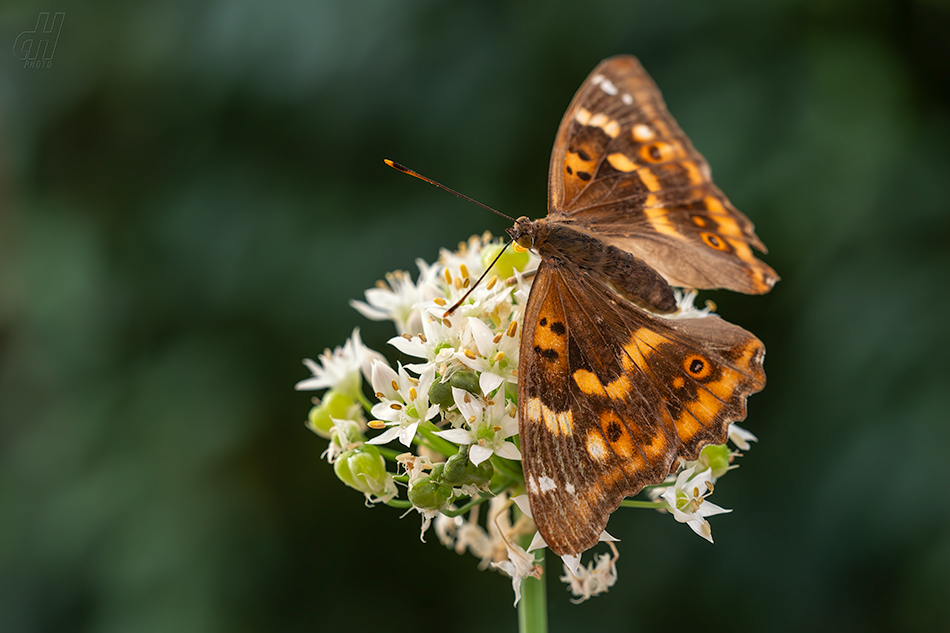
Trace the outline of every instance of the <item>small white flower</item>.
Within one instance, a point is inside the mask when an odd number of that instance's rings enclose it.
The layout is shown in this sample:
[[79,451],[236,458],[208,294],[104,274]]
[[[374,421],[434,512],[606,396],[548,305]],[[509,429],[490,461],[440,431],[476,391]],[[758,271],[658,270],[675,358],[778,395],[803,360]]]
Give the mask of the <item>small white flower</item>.
[[694,302],[698,293],[696,290],[686,290],[674,289],[674,295],[677,306],[677,312],[669,315],[661,315],[666,318],[677,319],[704,318],[713,313],[709,307],[699,308],[694,307]]
[[[446,547],[452,549],[454,546],[457,534],[464,521],[460,516],[450,517],[441,513],[434,519],[434,527],[438,540]],[[459,554],[464,553],[464,547]]]
[[342,347],[335,348],[332,352],[328,349],[318,357],[319,363],[307,358],[303,362],[312,371],[313,377],[298,382],[295,386],[295,390],[312,390],[328,388],[336,389],[354,398],[361,390],[361,373],[369,381],[371,377],[371,369],[374,362],[385,362],[385,358],[379,353],[366,347],[360,339],[359,328],[355,328],[351,336]]
[[396,271],[387,275],[385,284],[381,282],[375,287],[365,291],[366,302],[352,300],[350,304],[367,318],[378,321],[391,320],[395,322],[397,329],[400,333],[415,333],[421,330],[422,318],[416,305],[434,298],[441,293],[435,283],[441,271],[441,267],[437,265],[431,266],[421,259],[417,259],[416,263],[420,271],[418,281],[414,283],[406,271]]
[[749,441],[758,441],[758,439],[755,435],[733,423],[729,425],[728,430],[729,440],[739,449],[743,451],[748,451],[750,447]]
[[528,553],[518,545],[506,539],[505,543],[508,554],[507,560],[492,563],[492,567],[501,570],[512,578],[512,584],[515,595],[514,606],[519,603],[521,595],[521,584],[525,577],[541,578],[542,568],[535,563],[534,556]]
[[439,411],[439,405],[429,403],[428,392],[434,378],[435,366],[429,366],[417,380],[411,379],[404,368],[400,365],[397,373],[384,363],[378,362],[373,365],[372,374],[372,382],[377,398],[381,401],[372,407],[371,412],[376,418],[387,423],[387,431],[368,441],[369,444],[385,444],[397,438],[404,445],[409,447],[420,422],[432,419]]
[[409,478],[408,485],[410,488],[420,479],[425,476],[428,476],[433,466],[429,457],[424,455],[415,455],[409,452],[396,456],[396,463]]
[[[425,359],[430,363],[438,366],[453,360],[459,347],[466,321],[456,315],[449,318],[442,317],[448,307],[432,302],[420,306],[422,335],[408,336],[398,336],[388,340],[389,344],[407,355]],[[427,363],[406,365],[407,369],[420,374],[428,364]]]
[[468,549],[479,561],[479,569],[486,569],[492,561],[502,561],[507,555],[506,540],[513,530],[510,519],[510,506],[507,493],[502,492],[488,501],[489,508],[487,520],[488,532],[478,524],[478,510],[470,511],[468,520],[464,520],[460,517],[450,517],[440,514],[435,520],[435,528],[441,543],[461,556]]
[[594,596],[605,592],[616,583],[617,579],[616,563],[619,557],[616,548],[613,549],[614,557],[606,553],[595,556],[595,560],[591,562],[585,567],[581,567],[572,572],[565,563],[564,567],[566,574],[559,579],[567,583],[572,594],[579,598],[571,601],[578,604]]
[[705,517],[731,512],[731,510],[722,508],[705,500],[711,493],[710,482],[712,475],[708,468],[700,473],[695,474],[695,466],[681,471],[678,475],[674,485],[667,488],[660,497],[666,502],[675,519],[679,522],[688,524],[695,533],[712,543],[711,529]]
[[519,433],[517,420],[506,407],[504,400],[494,401],[490,404],[486,404],[481,399],[473,397],[469,392],[453,387],[452,392],[460,414],[468,428],[459,428],[436,432],[442,438],[459,445],[471,445],[468,458],[477,466],[495,454],[506,459],[521,460],[521,454],[516,445],[504,440]]
[[517,334],[509,337],[507,321],[504,328],[494,331],[480,319],[470,316],[467,320],[467,329],[463,336],[463,343],[472,342],[466,348],[456,353],[456,359],[465,366],[479,373],[479,385],[483,394],[487,396],[491,394],[505,382],[517,383],[516,373],[520,341]]

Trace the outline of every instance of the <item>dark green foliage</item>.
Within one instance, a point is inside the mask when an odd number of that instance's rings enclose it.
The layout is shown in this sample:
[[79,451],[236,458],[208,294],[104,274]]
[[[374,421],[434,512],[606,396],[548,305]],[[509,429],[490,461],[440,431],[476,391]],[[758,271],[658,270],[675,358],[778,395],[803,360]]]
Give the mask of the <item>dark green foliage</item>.
[[396,159],[513,216],[544,216],[548,156],[558,123],[574,91],[600,59],[621,52],[638,55],[663,91],[671,111],[712,166],[717,183],[755,223],[782,281],[764,298],[709,291],[723,317],[757,334],[767,346],[768,387],[750,399],[747,427],[761,438],[711,499],[735,512],[717,519],[713,546],[667,516],[632,509],[617,512],[607,529],[620,539],[619,583],[606,595],[574,607],[551,567],[551,630],[933,631],[950,621],[946,573],[950,560],[950,420],[947,273],[950,269],[950,66],[948,8],[938,1],[752,1],[480,3],[388,2],[200,2],[49,6],[67,13],[51,68],[26,70],[11,50],[18,34],[36,25],[37,4],[15,3],[0,16],[0,616],[3,632],[46,632],[419,630],[420,622],[440,622],[453,631],[516,630],[510,582],[441,546],[432,532],[419,542],[419,516],[384,507],[368,509],[319,457],[327,443],[303,427],[314,394],[292,390],[308,373],[299,360],[340,344],[358,324],[368,345],[384,352],[393,328],[366,320],[346,304],[390,270],[404,269],[486,229],[501,235],[505,221],[385,167],[382,158]]

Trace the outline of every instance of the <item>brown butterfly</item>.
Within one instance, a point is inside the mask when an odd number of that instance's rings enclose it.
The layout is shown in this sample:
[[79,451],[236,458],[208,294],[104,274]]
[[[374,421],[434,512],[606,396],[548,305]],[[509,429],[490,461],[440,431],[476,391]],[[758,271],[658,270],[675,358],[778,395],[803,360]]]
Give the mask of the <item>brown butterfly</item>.
[[725,288],[749,294],[768,293],[779,276],[753,255],[752,248],[765,252],[750,223],[712,182],[709,167],[668,112],[657,87],[635,58],[622,55],[603,61],[581,86],[560,123],[549,167],[548,217],[533,222],[522,216],[508,232],[520,246],[536,250],[542,256],[524,314],[519,367],[519,425],[525,479],[534,521],[551,550],[559,555],[579,554],[595,544],[621,500],[665,479],[680,459],[695,460],[704,445],[725,443],[729,422],[745,419],[747,396],[764,388],[764,345],[750,333],[717,317],[671,319],[654,315],[677,311],[672,287]]

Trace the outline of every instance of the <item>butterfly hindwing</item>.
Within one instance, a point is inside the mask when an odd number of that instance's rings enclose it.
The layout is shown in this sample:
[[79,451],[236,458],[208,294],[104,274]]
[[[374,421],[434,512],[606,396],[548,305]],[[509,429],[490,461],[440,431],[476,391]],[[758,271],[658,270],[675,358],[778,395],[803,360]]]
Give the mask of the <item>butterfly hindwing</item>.
[[700,288],[725,288],[752,294],[767,292],[778,278],[773,269],[756,258],[751,249],[765,250],[751,223],[712,182],[709,166],[669,114],[657,86],[634,57],[620,56],[606,60],[595,69],[579,89],[560,124],[549,168],[549,220],[570,222],[643,259],[673,285]]
[[595,544],[610,516],[623,498],[664,479],[677,458],[695,459],[704,444],[725,442],[728,422],[744,417],[746,396],[764,386],[761,343],[749,333],[716,317],[675,322],[652,316],[614,294],[597,277],[568,261],[549,257],[539,268],[525,312],[519,381],[520,435],[526,484],[534,518],[549,547],[557,554],[578,554]]

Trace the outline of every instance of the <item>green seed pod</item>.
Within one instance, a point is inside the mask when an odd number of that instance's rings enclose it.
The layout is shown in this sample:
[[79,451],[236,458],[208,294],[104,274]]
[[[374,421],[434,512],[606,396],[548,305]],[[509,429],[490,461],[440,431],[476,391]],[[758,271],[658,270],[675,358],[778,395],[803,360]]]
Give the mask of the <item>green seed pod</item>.
[[494,475],[494,467],[489,458],[477,465],[468,460],[468,466],[466,472],[470,483],[479,487],[489,483]]
[[418,508],[425,509],[439,509],[443,507],[451,497],[452,493],[451,487],[444,484],[440,484],[433,481],[429,478],[423,478],[416,482],[408,492],[408,498],[411,503]]
[[330,388],[324,395],[320,405],[314,406],[309,413],[309,427],[320,436],[329,439],[331,435],[329,430],[334,424],[331,418],[343,419],[347,417],[350,407],[355,403],[352,397]]
[[429,401],[439,405],[441,409],[446,410],[455,404],[452,393],[451,386],[449,383],[443,383],[436,380],[431,384],[428,394]]
[[451,386],[464,390],[478,397],[481,393],[478,376],[474,372],[468,371],[457,371],[450,377],[449,382]]
[[455,487],[470,484],[481,486],[490,481],[494,473],[494,468],[488,459],[476,466],[469,460],[467,450],[453,455],[446,461],[442,481],[447,484]]
[[447,484],[453,486],[459,486],[467,483],[465,474],[466,464],[470,463],[467,456],[467,451],[455,454],[449,457],[445,463],[442,473],[442,481]]
[[701,464],[706,464],[710,468],[714,477],[720,477],[727,471],[730,465],[730,456],[731,452],[726,444],[721,445],[710,445],[703,448],[699,460]]
[[385,467],[385,461],[375,446],[371,445],[363,445],[362,447],[342,453],[334,463],[334,471],[336,475],[344,484],[361,492],[373,494],[384,494],[389,476]]

